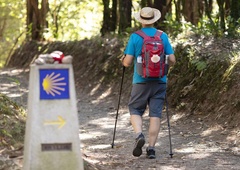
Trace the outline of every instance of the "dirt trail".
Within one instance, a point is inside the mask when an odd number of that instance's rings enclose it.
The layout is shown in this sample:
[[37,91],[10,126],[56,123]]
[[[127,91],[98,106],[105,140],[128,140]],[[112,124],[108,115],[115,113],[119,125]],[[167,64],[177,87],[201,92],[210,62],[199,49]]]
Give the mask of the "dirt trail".
[[[110,169],[123,170],[123,169],[130,170],[191,170],[227,170],[231,169],[236,170],[240,169],[240,156],[239,145],[240,131],[236,127],[231,129],[226,126],[213,123],[210,118],[202,115],[190,115],[184,112],[176,112],[170,108],[172,141],[173,151],[173,159],[169,155],[169,137],[165,111],[163,115],[162,124],[156,149],[157,158],[153,160],[146,159],[145,154],[146,144],[143,149],[143,155],[138,158],[131,156],[134,139],[134,134],[129,121],[129,114],[126,106],[121,106],[118,119],[117,130],[114,149],[111,148],[118,96],[109,97],[106,91],[97,96],[89,94],[85,94],[81,90],[81,88],[77,88],[79,120],[80,122],[80,130],[81,146],[83,155],[83,159],[87,161],[88,169],[97,169],[106,170]],[[16,101],[20,103],[25,107],[27,106],[28,80],[28,71],[13,69],[4,69],[0,71],[0,92],[4,93]],[[22,160],[22,156],[13,159],[3,158],[0,151],[0,160],[13,161],[15,162],[15,169],[20,169]],[[148,118],[147,113],[144,117],[144,133],[147,139]]]

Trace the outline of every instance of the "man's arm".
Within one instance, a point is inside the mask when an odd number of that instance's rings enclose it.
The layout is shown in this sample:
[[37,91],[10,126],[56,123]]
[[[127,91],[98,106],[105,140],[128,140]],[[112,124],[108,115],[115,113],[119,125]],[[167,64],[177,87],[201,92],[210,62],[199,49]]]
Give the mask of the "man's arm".
[[130,55],[124,55],[121,59],[123,66],[127,67],[131,66],[132,62],[133,62],[134,56]]
[[174,54],[170,54],[168,57],[169,65],[172,66],[176,63],[175,55]]

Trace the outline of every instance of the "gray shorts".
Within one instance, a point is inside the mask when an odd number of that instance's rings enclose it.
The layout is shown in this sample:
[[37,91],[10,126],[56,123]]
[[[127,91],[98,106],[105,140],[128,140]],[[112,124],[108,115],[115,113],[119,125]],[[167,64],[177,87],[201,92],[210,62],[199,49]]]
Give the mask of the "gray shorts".
[[130,100],[128,105],[129,109],[131,115],[138,115],[142,116],[144,113],[148,104],[149,107],[149,116],[152,117],[157,117],[161,118],[162,111],[164,103],[166,92],[166,83],[152,82],[146,82],[148,83],[134,84],[133,83]]

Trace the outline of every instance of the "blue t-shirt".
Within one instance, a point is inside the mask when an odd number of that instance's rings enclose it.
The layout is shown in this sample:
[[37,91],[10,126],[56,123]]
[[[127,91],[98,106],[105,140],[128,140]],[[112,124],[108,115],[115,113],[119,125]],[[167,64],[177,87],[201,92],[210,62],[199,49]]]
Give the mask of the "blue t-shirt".
[[[143,38],[138,35],[135,33],[131,34],[131,35],[125,50],[124,53],[125,54],[131,55],[134,56],[134,69],[133,80],[133,84],[146,82],[149,81],[161,81],[165,82],[167,81],[167,77],[165,76],[161,78],[144,78],[137,73],[136,68],[136,62],[137,58],[141,53],[143,42]],[[163,32],[160,38],[161,38],[164,45],[164,51],[165,55],[175,54],[174,53],[173,49],[169,41],[167,34]],[[157,30],[156,28],[150,27],[146,27],[148,28],[144,28],[140,29],[147,35],[150,36],[154,36]]]

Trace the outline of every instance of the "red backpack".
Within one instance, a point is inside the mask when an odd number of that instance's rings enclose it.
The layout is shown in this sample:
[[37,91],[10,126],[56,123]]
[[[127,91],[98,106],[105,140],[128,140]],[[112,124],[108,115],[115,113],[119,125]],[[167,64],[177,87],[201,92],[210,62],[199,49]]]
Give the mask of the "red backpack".
[[143,77],[144,78],[158,78],[162,77],[167,74],[167,67],[165,63],[164,45],[160,37],[162,35],[162,31],[157,31],[155,35],[153,36],[148,36],[141,30],[134,32],[143,38],[143,43],[141,53],[142,54],[137,57],[137,73]]

